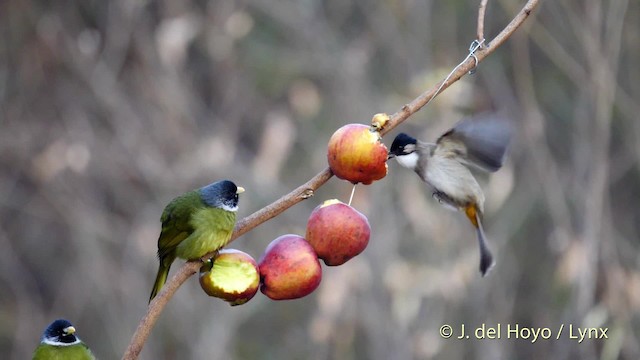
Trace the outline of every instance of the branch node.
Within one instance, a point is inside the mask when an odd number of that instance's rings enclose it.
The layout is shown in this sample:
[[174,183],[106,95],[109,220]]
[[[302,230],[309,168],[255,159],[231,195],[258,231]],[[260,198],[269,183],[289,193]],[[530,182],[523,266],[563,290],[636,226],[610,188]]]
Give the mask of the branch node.
[[301,195],[300,194],[300,198],[305,199],[306,199],[310,198],[314,196],[314,190],[312,189],[305,189]]

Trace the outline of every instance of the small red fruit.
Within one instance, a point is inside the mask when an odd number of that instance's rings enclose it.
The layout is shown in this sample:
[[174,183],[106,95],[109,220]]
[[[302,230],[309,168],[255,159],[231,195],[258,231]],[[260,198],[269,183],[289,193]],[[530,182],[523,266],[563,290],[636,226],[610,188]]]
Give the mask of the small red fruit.
[[260,281],[260,277],[256,261],[249,255],[241,251],[233,249],[222,249],[214,259],[207,262],[200,268],[199,280],[202,288],[208,295],[222,299],[228,302],[233,306],[243,304],[250,300],[256,293],[258,289]]
[[343,264],[363,251],[368,244],[371,230],[367,218],[362,214],[352,207],[337,200],[333,199],[326,201],[313,210],[308,220],[306,234],[306,238],[316,252],[319,258],[323,260],[327,266],[335,266]]
[[259,267],[262,283],[260,291],[273,300],[279,300],[294,299],[306,296],[312,292],[319,286],[322,276],[322,269],[316,254],[310,244],[303,238],[297,235],[288,234],[280,236],[269,244],[259,262]]
[[367,185],[386,176],[388,170],[386,160],[387,162],[388,152],[387,148],[380,140],[380,133],[375,128],[361,124],[349,124],[340,128],[331,136],[328,146],[328,159],[329,165],[333,173],[339,178],[347,180],[355,184],[360,183]]

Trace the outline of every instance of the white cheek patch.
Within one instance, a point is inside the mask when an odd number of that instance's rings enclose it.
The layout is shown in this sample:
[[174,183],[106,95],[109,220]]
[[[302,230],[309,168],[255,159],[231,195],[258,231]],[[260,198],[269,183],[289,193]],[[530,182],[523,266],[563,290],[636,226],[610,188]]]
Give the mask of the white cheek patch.
[[404,167],[412,170],[416,168],[418,164],[418,159],[419,157],[417,152],[412,152],[412,153],[404,155],[396,156],[396,159],[399,164]]
[[41,342],[48,345],[57,346],[70,346],[75,345],[81,343],[80,339],[76,337],[76,341],[70,343],[66,343],[48,338],[45,339]]
[[238,208],[238,206],[231,207],[225,204],[222,204],[221,208],[224,210],[231,212],[237,212]]

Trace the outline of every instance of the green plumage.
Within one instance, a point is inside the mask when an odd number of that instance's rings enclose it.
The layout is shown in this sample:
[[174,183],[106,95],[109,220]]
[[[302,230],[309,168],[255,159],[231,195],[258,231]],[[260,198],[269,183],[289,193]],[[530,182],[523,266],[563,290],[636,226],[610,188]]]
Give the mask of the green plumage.
[[88,347],[83,343],[67,346],[56,346],[44,343],[42,343],[35,349],[32,360],[95,360],[94,356]]
[[95,357],[86,345],[75,335],[76,331],[75,327],[66,319],[57,319],[50,324],[44,331],[40,339],[40,343],[34,351],[32,359],[35,360],[93,360]]
[[[232,234],[236,219],[236,212],[226,210],[221,207],[217,207],[211,202],[219,198],[209,199],[208,204],[203,195],[210,191],[215,191],[215,197],[219,196],[223,199],[231,195],[227,193],[218,194],[218,190],[207,189],[218,184],[214,183],[208,187],[188,192],[172,200],[165,208],[161,217],[162,229],[158,242],[158,255],[160,264],[154,285],[151,294],[150,301],[156,296],[166,281],[171,265],[176,257],[188,260],[196,260],[211,252],[218,250],[227,244]],[[237,193],[245,190],[241,188],[237,189],[233,184],[233,195],[235,199],[235,205],[237,208]],[[234,199],[227,199],[228,202]]]

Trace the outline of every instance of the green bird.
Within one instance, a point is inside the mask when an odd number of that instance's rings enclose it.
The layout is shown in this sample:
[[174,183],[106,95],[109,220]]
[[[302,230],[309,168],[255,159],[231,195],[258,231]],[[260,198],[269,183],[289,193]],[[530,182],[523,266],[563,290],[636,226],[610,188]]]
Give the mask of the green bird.
[[88,347],[75,335],[76,329],[69,321],[62,319],[58,319],[49,325],[44,331],[41,337],[41,341],[33,353],[32,360],[95,360],[94,356]]
[[239,194],[244,192],[244,188],[238,187],[232,182],[228,180],[222,180],[184,194],[173,199],[165,208],[161,217],[162,229],[158,241],[158,249],[159,267],[155,282],[151,293],[149,303],[155,297],[165,283],[171,266],[176,257],[188,260],[198,260],[208,253],[218,250],[225,246],[229,241],[235,225],[238,206]]

